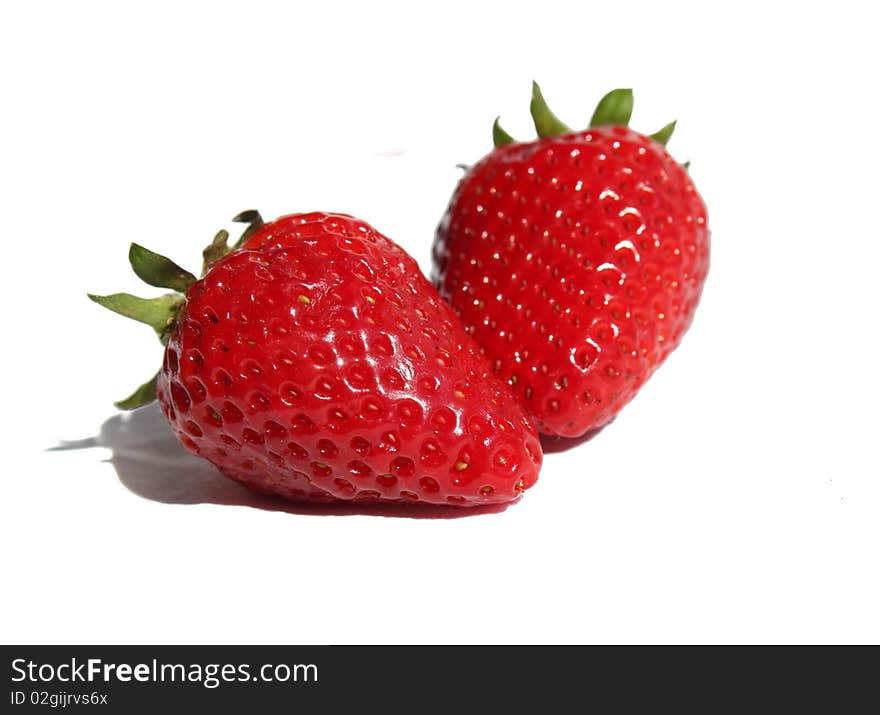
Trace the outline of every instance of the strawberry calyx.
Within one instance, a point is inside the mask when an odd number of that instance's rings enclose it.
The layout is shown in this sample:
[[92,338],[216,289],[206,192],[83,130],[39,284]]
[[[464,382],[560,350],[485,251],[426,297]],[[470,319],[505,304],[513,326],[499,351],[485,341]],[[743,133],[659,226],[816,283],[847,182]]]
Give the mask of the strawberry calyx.
[[184,296],[179,293],[166,294],[156,298],[150,299],[141,298],[127,293],[116,293],[104,296],[87,294],[91,300],[114,312],[123,316],[148,325],[153,328],[163,345],[167,342],[176,320],[177,315],[185,300]]
[[541,138],[555,136],[571,132],[573,130],[558,118],[550,109],[545,100],[538,84],[533,81],[532,86],[532,95],[530,105],[530,113],[532,117],[536,131]]
[[589,127],[615,125],[628,126],[633,111],[634,101],[632,89],[616,89],[609,92],[599,101],[590,121]]
[[[493,134],[493,142],[496,147],[508,144],[515,143],[516,141],[513,137],[500,126],[500,117],[496,117],[492,130]],[[463,165],[468,169],[467,165]]]
[[240,213],[231,219],[232,222],[248,224],[236,243],[232,246],[228,246],[229,232],[225,230],[219,231],[209,245],[202,251],[203,263],[202,276],[206,273],[210,266],[233,251],[241,247],[247,238],[264,224],[261,214],[256,210],[248,210]]
[[[182,268],[173,261],[136,243],[131,243],[128,254],[129,262],[135,274],[148,285],[173,291],[155,298],[143,298],[126,293],[103,295],[87,294],[90,300],[115,313],[152,327],[163,346],[167,343],[176,326],[179,314],[186,301],[186,293],[197,279],[195,275]],[[257,210],[249,210],[240,213],[231,220],[236,223],[244,223],[248,225],[234,245],[228,246],[229,231],[220,230],[203,253],[202,277],[214,263],[242,246],[245,240],[265,223]],[[156,399],[157,372],[151,379],[141,385],[129,396],[113,404],[123,410],[132,410],[150,403]]]
[[173,290],[184,294],[196,279],[194,275],[182,268],[166,257],[156,253],[136,243],[131,243],[129,253],[129,262],[136,275],[149,285]]
[[[589,128],[604,126],[629,126],[633,108],[633,93],[630,88],[610,90],[598,103],[589,124]],[[537,134],[541,138],[557,136],[574,131],[551,111],[537,82],[533,82],[530,111]],[[494,122],[492,131],[494,147],[517,143],[514,138],[501,127],[499,117]],[[665,146],[671,137],[676,125],[674,120],[648,137]]]

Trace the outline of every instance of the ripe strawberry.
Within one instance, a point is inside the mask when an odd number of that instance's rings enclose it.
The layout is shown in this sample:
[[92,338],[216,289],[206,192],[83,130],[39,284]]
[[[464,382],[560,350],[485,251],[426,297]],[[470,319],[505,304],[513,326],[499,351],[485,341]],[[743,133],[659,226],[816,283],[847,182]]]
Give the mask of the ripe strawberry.
[[157,396],[170,425],[186,448],[212,462],[226,475],[254,489],[298,500],[416,501],[422,503],[471,506],[512,501],[536,481],[542,454],[533,425],[502,382],[493,376],[473,340],[463,332],[452,311],[402,249],[368,225],[349,216],[323,213],[297,214],[264,225],[255,211],[236,217],[252,223],[231,253],[223,231],[206,251],[206,272],[199,281],[167,259],[134,245],[130,255],[135,272],[151,284],[186,292],[147,301],[122,294],[92,298],[108,308],[151,324],[166,344],[162,368],[156,377],[119,406],[133,409]]
[[627,128],[632,108],[631,90],[615,90],[601,100],[588,130],[572,131],[551,113],[535,84],[531,108],[539,140],[517,144],[496,122],[493,130],[496,148],[465,173],[438,228],[433,253],[435,282],[492,362],[493,371],[508,382],[545,435],[577,437],[610,421],[677,345],[691,322],[709,266],[709,237],[705,207],[688,174],[664,149],[675,123],[648,137]]

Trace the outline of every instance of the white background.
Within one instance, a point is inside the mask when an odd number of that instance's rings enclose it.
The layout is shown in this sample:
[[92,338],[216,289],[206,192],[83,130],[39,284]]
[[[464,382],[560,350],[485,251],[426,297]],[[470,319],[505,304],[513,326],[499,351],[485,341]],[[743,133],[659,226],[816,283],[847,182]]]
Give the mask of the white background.
[[[873,642],[880,641],[878,387],[878,50],[868,3],[590,3],[403,4],[263,3],[4,3],[0,12],[0,203],[2,207],[3,383],[2,601],[0,631],[5,642],[303,642]],[[427,268],[433,230],[464,163],[488,152],[494,116],[519,138],[532,136],[527,109],[531,79],[539,79],[553,108],[572,125],[585,126],[597,98],[613,86],[636,88],[635,127],[650,132],[677,117],[671,150],[690,170],[709,207],[714,261],[695,324],[680,348],[611,426],[575,451],[548,455],[540,481],[519,504],[502,513],[450,520],[324,515],[272,510],[175,449],[157,420],[101,427],[115,413],[110,404],[154,372],[161,352],[147,328],[113,316],[87,301],[84,293],[142,290],[125,263],[128,243],[136,240],[196,270],[201,246],[238,211],[257,206],[267,217],[314,208],[358,214],[398,241]],[[81,449],[46,450],[79,439]]]

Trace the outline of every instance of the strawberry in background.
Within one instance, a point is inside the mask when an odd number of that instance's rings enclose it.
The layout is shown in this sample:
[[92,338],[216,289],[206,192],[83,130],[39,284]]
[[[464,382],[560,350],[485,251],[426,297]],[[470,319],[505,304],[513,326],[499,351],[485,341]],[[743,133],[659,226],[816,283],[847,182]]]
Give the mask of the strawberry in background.
[[489,360],[494,373],[506,382],[545,435],[576,438],[611,421],[678,344],[692,321],[709,267],[709,232],[705,206],[688,173],[666,150],[675,122],[648,136],[627,128],[634,104],[631,89],[613,90],[600,101],[586,130],[572,130],[550,111],[539,88],[533,84],[531,112],[539,139],[518,143],[495,122],[493,129],[495,149],[465,172],[436,231],[433,280]]

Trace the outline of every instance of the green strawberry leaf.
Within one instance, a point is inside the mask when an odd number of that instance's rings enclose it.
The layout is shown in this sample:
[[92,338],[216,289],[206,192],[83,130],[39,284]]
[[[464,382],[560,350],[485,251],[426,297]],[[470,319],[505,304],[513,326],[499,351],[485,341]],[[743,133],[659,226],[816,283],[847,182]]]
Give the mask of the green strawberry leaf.
[[89,299],[116,313],[151,326],[164,343],[175,321],[178,312],[185,299],[180,294],[168,294],[152,299],[146,299],[124,293],[118,293],[105,296],[88,294]]
[[500,126],[500,117],[497,117],[493,125],[492,131],[494,146],[497,147],[508,144],[515,143],[515,139]]
[[613,125],[628,126],[633,110],[633,93],[631,89],[615,89],[605,95],[597,105],[590,122],[590,127],[595,127]]
[[532,94],[530,106],[530,112],[534,122],[535,127],[539,137],[550,137],[570,132],[572,130],[556,116],[552,112],[549,108],[537,83],[533,81]]
[[240,213],[232,219],[233,222],[240,223],[245,223],[249,224],[233,247],[233,249],[238,248],[242,245],[248,237],[261,227],[264,222],[258,210],[247,210]]
[[196,279],[194,275],[185,270],[169,259],[132,242],[129,252],[129,261],[134,272],[145,282],[150,285],[173,290],[185,293]]
[[232,250],[227,244],[229,233],[225,230],[220,230],[215,236],[210,245],[203,250],[203,275],[211,265],[222,258]]
[[665,146],[671,137],[676,126],[676,121],[673,121],[662,128],[653,134],[649,135],[651,139]]
[[157,396],[157,384],[158,372],[150,380],[140,386],[130,395],[124,399],[113,403],[119,409],[128,411],[141,407],[154,401]]

